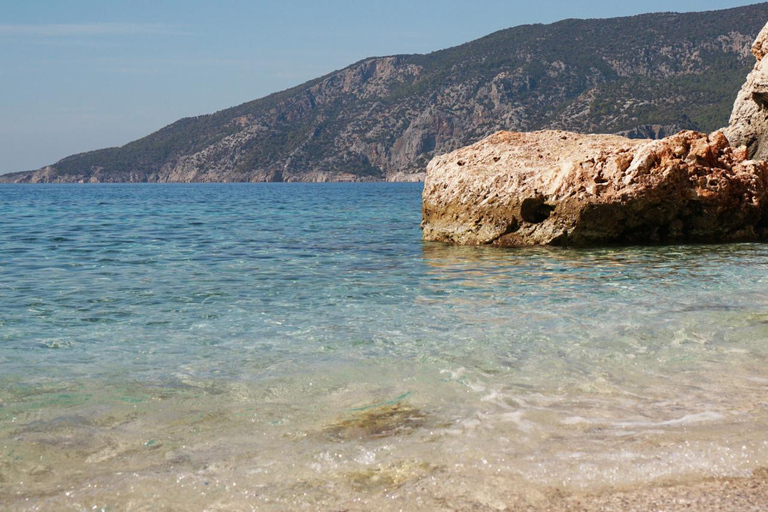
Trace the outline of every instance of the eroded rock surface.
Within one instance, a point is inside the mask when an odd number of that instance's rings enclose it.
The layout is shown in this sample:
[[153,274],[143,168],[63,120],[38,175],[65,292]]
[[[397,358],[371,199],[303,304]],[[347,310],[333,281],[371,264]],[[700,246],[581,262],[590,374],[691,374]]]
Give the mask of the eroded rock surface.
[[758,36],[752,47],[752,51],[757,60],[756,64],[739,93],[737,97],[728,127],[724,131],[731,145],[737,147],[742,145],[748,147],[748,157],[763,160],[768,158],[768,59],[764,58],[768,50],[768,24]]
[[428,166],[423,199],[423,230],[425,239],[463,244],[491,244],[505,246],[540,245],[590,245],[612,243],[655,243],[753,241],[768,238],[768,163],[768,90],[768,24],[751,48],[758,62],[736,100],[729,128],[709,134],[687,130],[657,141],[637,140],[608,135],[585,135],[563,131],[499,132],[476,144],[436,158]]
[[424,191],[423,224],[425,239],[463,244],[491,244],[505,246],[540,245],[589,245],[603,243],[641,243],[735,241],[756,240],[766,235],[768,167],[765,162],[747,160],[746,148],[734,150],[720,131],[710,136],[689,130],[659,141],[637,141],[609,135],[584,135],[558,131],[526,133],[500,132],[477,144],[434,159],[430,165]]

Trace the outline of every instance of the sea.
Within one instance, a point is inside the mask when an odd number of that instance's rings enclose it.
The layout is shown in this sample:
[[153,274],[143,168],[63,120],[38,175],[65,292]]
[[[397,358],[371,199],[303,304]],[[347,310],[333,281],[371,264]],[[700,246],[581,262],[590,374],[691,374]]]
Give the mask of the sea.
[[596,248],[590,249],[461,247],[421,241],[421,184],[283,184],[0,185],[0,509],[5,511],[304,510],[497,510],[574,493],[594,493],[749,474],[768,465],[768,245],[758,244]]

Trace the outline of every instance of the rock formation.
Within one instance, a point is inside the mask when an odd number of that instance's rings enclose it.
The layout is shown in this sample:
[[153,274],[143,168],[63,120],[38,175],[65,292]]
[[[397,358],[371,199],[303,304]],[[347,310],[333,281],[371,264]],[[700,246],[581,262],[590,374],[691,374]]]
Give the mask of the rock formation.
[[747,146],[749,158],[765,160],[768,156],[768,59],[763,59],[768,52],[768,25],[760,32],[751,50],[758,61],[739,93],[730,119],[729,127],[723,130],[732,146]]
[[423,230],[425,239],[463,244],[490,244],[504,246],[543,245],[590,245],[612,243],[655,243],[749,241],[768,238],[768,163],[762,159],[768,154],[768,66],[763,58],[768,51],[768,24],[752,46],[758,62],[737,99],[729,127],[709,135],[687,130],[659,141],[635,140],[609,135],[585,135],[560,131],[543,131],[526,133],[500,132],[476,144],[433,159],[428,167],[423,198]]

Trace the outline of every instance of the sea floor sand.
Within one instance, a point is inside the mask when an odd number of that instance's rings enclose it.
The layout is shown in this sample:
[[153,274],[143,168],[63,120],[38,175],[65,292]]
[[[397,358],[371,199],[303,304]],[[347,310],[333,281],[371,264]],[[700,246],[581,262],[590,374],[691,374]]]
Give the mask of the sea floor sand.
[[594,495],[570,496],[560,500],[556,500],[541,509],[559,512],[644,512],[657,511],[672,512],[683,511],[712,512],[718,511],[761,512],[768,510],[768,469],[759,469],[749,478],[710,479],[700,482],[691,484],[644,488],[631,491]]
[[[494,511],[545,512],[761,512],[768,510],[768,470],[758,470],[753,477],[742,478],[712,479],[691,483],[646,487],[618,492],[608,492],[597,494],[562,494],[554,490],[535,493],[526,492],[505,502],[485,503],[471,500],[405,501],[395,499],[387,504],[385,500],[350,500],[347,504],[342,501],[331,504],[313,503],[295,504],[296,508],[287,507],[281,510],[308,510],[346,512],[369,510],[398,510],[406,512],[427,510],[437,512]],[[217,511],[261,510],[259,506],[253,508],[241,500],[208,502],[202,500],[192,509],[188,503],[175,504],[156,496],[152,502],[128,501],[104,508],[94,508],[93,510],[167,511],[172,512],[187,510]],[[8,511],[25,510],[87,510],[59,500],[52,496],[38,496],[34,499],[6,502],[3,509]]]

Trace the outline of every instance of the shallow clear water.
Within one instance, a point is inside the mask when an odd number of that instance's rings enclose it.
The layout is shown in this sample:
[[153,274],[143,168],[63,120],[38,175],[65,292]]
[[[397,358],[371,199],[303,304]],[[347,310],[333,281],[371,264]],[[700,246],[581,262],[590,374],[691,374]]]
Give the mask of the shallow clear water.
[[521,500],[535,504],[553,493],[601,490],[725,475],[746,475],[768,461],[768,246],[744,245],[595,249],[591,250],[462,248],[420,242],[420,184],[0,186],[0,508],[14,510],[167,510],[466,509],[497,509]]

